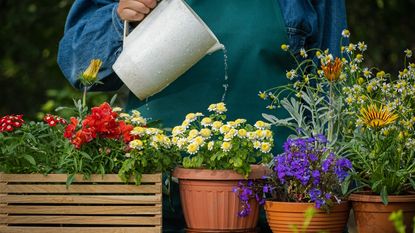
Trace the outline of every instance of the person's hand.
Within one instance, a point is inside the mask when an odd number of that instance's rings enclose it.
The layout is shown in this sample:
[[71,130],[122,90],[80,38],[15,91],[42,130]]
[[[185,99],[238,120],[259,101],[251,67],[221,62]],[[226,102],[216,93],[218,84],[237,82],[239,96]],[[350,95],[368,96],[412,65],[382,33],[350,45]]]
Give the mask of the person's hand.
[[118,5],[117,12],[119,16],[122,20],[132,21],[135,22],[143,20],[146,15],[157,5],[157,1],[155,0],[120,0]]

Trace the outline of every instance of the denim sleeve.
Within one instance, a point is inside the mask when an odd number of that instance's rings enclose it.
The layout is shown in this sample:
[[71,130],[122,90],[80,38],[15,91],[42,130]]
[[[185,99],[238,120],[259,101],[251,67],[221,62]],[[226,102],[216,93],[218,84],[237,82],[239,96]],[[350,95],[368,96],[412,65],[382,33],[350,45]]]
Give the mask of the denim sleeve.
[[93,91],[111,91],[119,89],[122,85],[121,81],[112,70],[112,66],[121,51],[122,47],[123,25],[116,11],[118,3],[113,0],[76,0],[73,5],[68,15],[65,26],[63,38],[60,41],[58,53],[58,63],[65,77],[74,87],[79,89],[81,86],[78,77],[88,66],[91,59],[100,59],[104,62],[98,75],[103,85],[97,85],[92,88]]
[[281,6],[284,19],[286,24],[290,47],[294,53],[298,52],[300,48],[308,49],[313,48],[330,49],[331,53],[336,56],[340,56],[340,40],[342,30],[347,27],[346,18],[345,0],[279,0]]

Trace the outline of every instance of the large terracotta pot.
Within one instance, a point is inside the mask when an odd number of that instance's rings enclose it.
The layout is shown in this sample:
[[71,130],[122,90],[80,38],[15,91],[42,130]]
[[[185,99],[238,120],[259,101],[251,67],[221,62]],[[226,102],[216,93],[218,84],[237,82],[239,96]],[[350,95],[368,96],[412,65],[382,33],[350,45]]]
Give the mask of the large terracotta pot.
[[379,195],[370,195],[362,193],[358,193],[350,195],[349,200],[351,200],[357,227],[358,233],[387,233],[396,232],[393,223],[388,218],[393,211],[402,210],[404,214],[404,221],[407,228],[407,233],[412,232],[412,220],[415,215],[415,195],[403,195],[395,196],[389,195],[388,200],[389,202],[387,206],[383,204]]
[[[300,230],[304,222],[304,214],[307,209],[311,207],[314,208],[315,204],[311,203],[302,203],[284,202],[266,201],[265,207],[268,223],[273,232],[282,233],[292,233],[291,225],[297,225]],[[342,233],[346,225],[350,209],[350,204],[346,201],[332,207],[330,213],[327,213],[323,210],[316,209],[316,213],[312,219],[307,231],[307,233],[314,233],[323,231],[333,233]]]
[[[254,199],[251,204],[252,211],[250,215],[246,217],[239,217],[238,212],[240,205],[240,201],[237,194],[232,192],[233,187],[237,186],[239,180],[243,180],[244,177],[231,170],[216,170],[176,168],[172,176],[179,178],[179,186],[182,206],[187,226],[187,232],[257,232],[256,228],[259,214],[259,205]],[[252,166],[252,171],[248,179],[258,179],[267,174],[267,167],[259,166]]]

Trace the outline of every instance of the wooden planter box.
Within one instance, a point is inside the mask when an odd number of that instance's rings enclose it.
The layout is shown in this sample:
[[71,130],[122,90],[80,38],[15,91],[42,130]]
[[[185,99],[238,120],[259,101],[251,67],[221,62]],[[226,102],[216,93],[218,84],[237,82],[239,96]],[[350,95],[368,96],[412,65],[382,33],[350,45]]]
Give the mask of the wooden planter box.
[[0,174],[0,233],[136,233],[160,233],[162,225],[162,179],[161,174],[142,175],[142,185],[125,184],[115,175],[93,175],[90,180],[83,180],[81,175],[77,176],[74,182],[67,189],[66,184],[67,174],[51,174],[47,176],[40,174]]

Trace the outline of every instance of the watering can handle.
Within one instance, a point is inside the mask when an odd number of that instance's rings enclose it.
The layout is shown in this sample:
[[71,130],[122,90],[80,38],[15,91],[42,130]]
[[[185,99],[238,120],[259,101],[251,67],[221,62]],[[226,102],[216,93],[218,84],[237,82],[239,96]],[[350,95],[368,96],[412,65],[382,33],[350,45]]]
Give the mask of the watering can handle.
[[126,19],[123,23],[124,24],[123,33],[123,48],[125,48],[125,43],[127,35],[128,37],[129,31],[129,23]]

